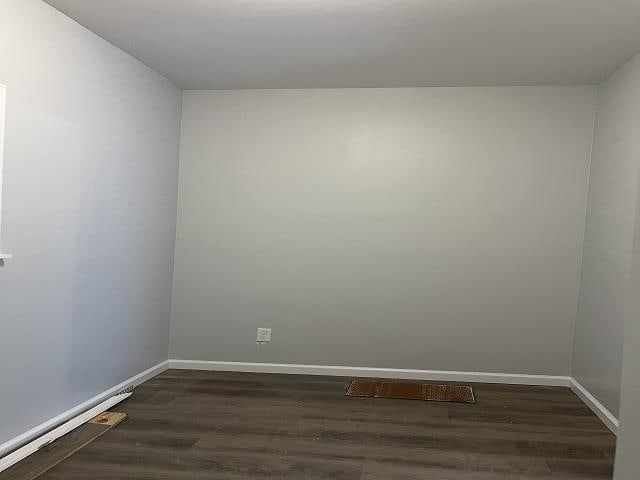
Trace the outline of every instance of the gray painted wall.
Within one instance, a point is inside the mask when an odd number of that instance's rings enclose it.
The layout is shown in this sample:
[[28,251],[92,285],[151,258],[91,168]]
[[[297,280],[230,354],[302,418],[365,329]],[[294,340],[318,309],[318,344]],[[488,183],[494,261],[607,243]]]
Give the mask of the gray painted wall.
[[3,247],[16,257],[0,268],[0,413],[0,444],[167,358],[175,213],[181,92],[165,79],[39,0],[0,0],[0,82],[8,86],[3,227]]
[[597,112],[589,187],[588,204],[581,275],[581,285],[577,318],[573,362],[573,376],[617,417],[619,411],[624,324],[630,293],[629,287],[634,231],[634,220],[638,195],[638,175],[640,171],[640,153],[638,136],[640,104],[640,55],[622,68],[598,87]]
[[[619,433],[616,457],[615,480],[636,480],[638,476],[638,447],[640,443],[640,370],[638,366],[640,362],[640,217],[640,195],[636,205],[636,217],[635,222],[636,228],[633,251],[633,257],[630,287],[629,307],[626,315],[622,377],[621,402],[621,425]],[[636,102],[634,123],[636,135],[628,137],[633,152],[636,157],[640,157],[640,137],[636,133],[640,127],[640,102]],[[637,94],[636,99],[640,98]]]
[[[578,277],[595,102],[594,87],[517,87],[513,88],[464,88],[193,92],[184,93],[177,238],[170,356],[182,359],[267,362],[569,375],[578,289]],[[257,348],[254,335],[258,326],[273,328],[273,343]]]

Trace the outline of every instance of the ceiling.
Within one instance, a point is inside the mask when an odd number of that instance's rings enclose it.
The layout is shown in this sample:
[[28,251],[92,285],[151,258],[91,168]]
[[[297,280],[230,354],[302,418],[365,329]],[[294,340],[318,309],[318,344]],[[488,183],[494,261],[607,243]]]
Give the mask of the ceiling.
[[45,0],[50,4],[186,89],[357,87],[582,84],[598,83],[640,50],[640,0],[107,0]]

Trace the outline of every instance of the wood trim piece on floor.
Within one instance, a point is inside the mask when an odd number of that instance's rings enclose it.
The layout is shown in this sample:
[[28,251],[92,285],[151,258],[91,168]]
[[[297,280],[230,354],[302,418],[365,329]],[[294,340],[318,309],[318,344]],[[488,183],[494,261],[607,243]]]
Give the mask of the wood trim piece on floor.
[[583,386],[574,378],[571,378],[571,384],[570,386],[573,391],[594,413],[616,436],[619,428],[619,420]]
[[[28,457],[28,461],[20,461],[5,470],[1,476],[3,480],[34,480],[46,472],[71,456],[123,421],[128,416],[124,413],[112,412],[105,412],[81,425],[64,435],[39,448]],[[120,396],[122,397],[132,395],[128,393]]]
[[138,385],[163,372],[169,367],[169,361],[164,361],[89,399],[21,434],[0,445],[0,457],[16,449],[34,439],[53,429],[63,423],[100,403],[118,393],[130,387]]

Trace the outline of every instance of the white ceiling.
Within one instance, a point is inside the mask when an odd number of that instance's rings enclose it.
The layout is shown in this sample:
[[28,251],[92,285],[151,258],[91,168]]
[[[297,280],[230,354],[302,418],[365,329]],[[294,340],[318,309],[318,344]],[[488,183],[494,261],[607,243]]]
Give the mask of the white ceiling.
[[598,83],[640,50],[640,0],[45,0],[52,5],[186,89],[350,87],[575,84]]

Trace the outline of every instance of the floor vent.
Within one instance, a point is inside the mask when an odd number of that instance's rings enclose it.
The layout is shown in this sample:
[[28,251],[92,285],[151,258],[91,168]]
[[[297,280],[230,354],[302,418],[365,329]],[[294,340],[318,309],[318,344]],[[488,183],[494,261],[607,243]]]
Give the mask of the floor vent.
[[473,388],[469,386],[424,384],[418,383],[368,381],[353,380],[345,393],[346,396],[359,397],[417,400],[462,403],[476,404]]

